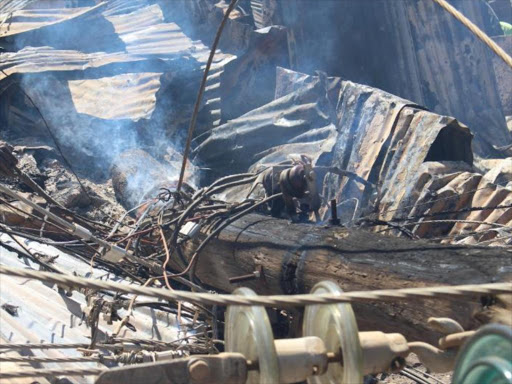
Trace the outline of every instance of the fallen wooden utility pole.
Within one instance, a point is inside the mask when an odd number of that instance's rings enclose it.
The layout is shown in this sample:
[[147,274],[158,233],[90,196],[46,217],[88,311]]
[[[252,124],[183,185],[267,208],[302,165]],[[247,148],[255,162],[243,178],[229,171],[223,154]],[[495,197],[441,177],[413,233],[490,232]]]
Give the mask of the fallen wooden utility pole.
[[[324,280],[335,280],[345,291],[362,290],[482,283],[509,281],[512,274],[512,249],[441,245],[378,235],[364,230],[339,227],[325,227],[302,224],[294,224],[284,220],[250,213],[226,228],[217,239],[213,239],[202,252],[197,265],[196,276],[204,283],[218,290],[230,292],[239,286],[249,286],[260,294],[307,293],[315,283]],[[465,329],[471,329],[478,325],[472,315],[481,308],[481,303],[438,300],[420,300],[414,303],[377,302],[369,304],[357,303],[354,307],[360,329],[401,332],[410,340],[424,340],[436,343],[440,334],[428,328],[427,319],[432,316],[453,318],[461,323]],[[190,259],[198,243],[190,243],[183,252]],[[232,277],[239,277],[240,282],[234,283]],[[183,268],[174,264],[175,269]],[[203,234],[197,241],[204,239]]]

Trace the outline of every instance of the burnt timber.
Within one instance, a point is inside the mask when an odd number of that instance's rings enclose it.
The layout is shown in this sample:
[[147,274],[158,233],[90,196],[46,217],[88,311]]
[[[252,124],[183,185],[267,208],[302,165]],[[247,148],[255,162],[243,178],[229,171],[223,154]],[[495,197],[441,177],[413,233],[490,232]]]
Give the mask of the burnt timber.
[[[500,281],[509,281],[512,275],[512,249],[442,245],[437,245],[423,241],[414,241],[378,235],[367,231],[333,227],[313,227],[309,225],[291,223],[287,220],[271,218],[252,213],[232,224],[223,231],[218,239],[211,242],[203,251],[198,262],[196,275],[202,282],[223,291],[230,292],[240,284],[230,284],[229,278],[249,274],[263,266],[263,278],[243,282],[242,286],[249,286],[260,294],[307,293],[315,283],[324,280],[334,280],[346,291],[477,283]],[[364,330],[382,329],[386,332],[402,332],[411,340],[424,339],[435,342],[440,335],[428,328],[426,322],[429,316],[451,317],[460,322],[468,330],[478,324],[471,316],[481,305],[446,301],[426,300],[422,302],[408,303],[389,303],[355,304],[354,308],[358,319],[358,325]],[[197,247],[190,245],[189,255]]]

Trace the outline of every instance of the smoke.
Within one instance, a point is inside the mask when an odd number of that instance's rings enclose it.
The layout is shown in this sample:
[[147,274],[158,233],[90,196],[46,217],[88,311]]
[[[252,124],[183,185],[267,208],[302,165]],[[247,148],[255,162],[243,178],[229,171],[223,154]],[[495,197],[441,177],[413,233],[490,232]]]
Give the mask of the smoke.
[[[134,122],[128,119],[108,120],[77,112],[67,80],[61,79],[54,75],[25,75],[21,82],[21,86],[34,102],[48,124],[49,128],[52,132],[73,166],[84,174],[93,178],[107,175],[109,167],[113,160],[124,151],[138,146],[138,138]],[[38,123],[39,130],[37,134],[51,145],[53,143],[41,119]]]
[[[92,15],[85,20],[69,21],[20,35],[15,41],[14,47],[36,57],[41,68],[26,71],[31,72],[56,68],[58,72],[29,73],[22,76],[20,86],[28,94],[44,117],[68,160],[80,176],[100,182],[110,177],[113,166],[125,173],[122,199],[129,205],[135,204],[161,186],[175,185],[179,174],[180,154],[200,76],[200,63],[188,54],[155,60],[151,53],[133,53],[137,48],[137,41],[125,29],[132,27],[123,23],[137,16],[128,12],[149,15],[143,30],[169,30],[159,6],[146,1],[140,0],[133,6],[128,6],[125,14],[109,7],[116,2],[109,2],[105,11],[110,16]],[[54,145],[41,120],[33,110],[31,116],[35,117],[37,130],[32,129],[30,133]],[[105,57],[112,54],[131,55],[130,59],[111,65],[101,65]],[[49,7],[53,1],[47,0],[44,6]],[[147,34],[140,44],[147,43]],[[27,111],[31,106],[26,99]],[[81,65],[83,70],[75,70]]]
[[171,190],[175,188],[177,184],[181,163],[181,161],[171,161],[163,164],[158,162],[146,152],[138,149],[124,151],[115,161],[112,170],[113,183],[116,194],[124,206],[128,208],[134,208],[148,199],[156,196],[162,188]]

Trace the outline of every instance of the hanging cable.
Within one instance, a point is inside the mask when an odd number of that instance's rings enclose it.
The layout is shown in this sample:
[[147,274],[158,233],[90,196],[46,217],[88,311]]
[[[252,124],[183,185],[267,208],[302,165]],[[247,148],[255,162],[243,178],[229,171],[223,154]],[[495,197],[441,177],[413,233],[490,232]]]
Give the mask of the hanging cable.
[[178,184],[176,190],[179,193],[181,189],[183,182],[186,167],[190,150],[192,139],[203,94],[205,89],[209,71],[212,64],[215,53],[222,34],[222,32],[231,12],[232,12],[235,7],[238,0],[232,0],[225,12],[222,20],[215,37],[205,69],[195,104],[190,124],[189,126],[187,139],[183,156],[183,159]]

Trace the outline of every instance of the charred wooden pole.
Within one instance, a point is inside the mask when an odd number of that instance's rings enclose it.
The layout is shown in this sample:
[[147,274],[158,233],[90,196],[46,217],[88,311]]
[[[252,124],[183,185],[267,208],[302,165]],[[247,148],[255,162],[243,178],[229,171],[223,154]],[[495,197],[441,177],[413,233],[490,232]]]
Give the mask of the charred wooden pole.
[[[227,227],[218,238],[211,241],[202,252],[197,265],[196,275],[203,283],[222,291],[230,292],[241,285],[251,287],[260,294],[307,293],[315,283],[324,280],[336,281],[345,291],[414,287],[506,281],[512,274],[512,249],[442,245],[378,235],[364,230],[290,223],[289,221],[251,213]],[[478,325],[471,315],[480,308],[480,303],[475,303],[435,300],[424,300],[412,303],[377,302],[369,304],[354,304],[360,330],[378,330],[390,332],[401,332],[411,340],[425,340],[436,343],[440,335],[427,327],[427,319],[431,316],[455,318],[468,330]],[[198,244],[190,242],[183,253],[190,258]],[[235,283],[237,277],[251,274],[257,278],[243,279],[243,284]],[[178,270],[183,267],[172,265]],[[203,240],[204,234],[196,242]]]

